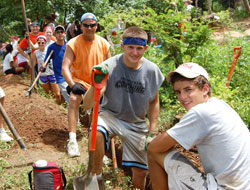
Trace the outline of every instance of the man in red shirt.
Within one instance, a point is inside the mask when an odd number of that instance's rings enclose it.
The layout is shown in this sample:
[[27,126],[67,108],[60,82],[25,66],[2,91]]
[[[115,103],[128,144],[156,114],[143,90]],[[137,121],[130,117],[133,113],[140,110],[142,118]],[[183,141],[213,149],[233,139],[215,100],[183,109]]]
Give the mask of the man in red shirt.
[[[40,26],[38,22],[32,22],[30,26],[31,29],[31,33],[29,35],[31,45],[32,53],[37,49],[38,49],[38,46],[35,46],[35,45],[37,41],[37,37],[40,35],[44,35],[44,33],[42,32],[40,32]],[[24,51],[28,49],[29,45],[29,43],[26,37],[24,38],[23,38],[18,47],[18,52],[28,60],[29,60],[29,55]],[[38,71],[37,65],[34,63],[35,69],[36,74]]]
[[[30,24],[31,30],[31,34],[30,32],[29,37],[31,42],[32,54],[37,48],[35,46],[37,39],[38,36],[40,35],[44,35],[44,33],[43,32],[39,32],[40,30],[40,24],[39,26],[38,22],[32,22],[31,26]],[[24,51],[25,50],[29,47],[29,44],[27,38],[25,38],[27,37],[23,38],[18,47],[18,49],[19,53],[25,57],[25,58],[29,59],[28,53],[27,55]]]

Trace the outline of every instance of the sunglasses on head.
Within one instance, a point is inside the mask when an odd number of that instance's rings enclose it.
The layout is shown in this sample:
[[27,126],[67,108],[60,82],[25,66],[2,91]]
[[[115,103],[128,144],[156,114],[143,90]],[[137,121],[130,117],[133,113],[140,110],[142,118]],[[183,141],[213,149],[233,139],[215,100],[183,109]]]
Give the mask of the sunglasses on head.
[[63,30],[59,30],[55,32],[56,34],[63,33],[65,32]]
[[89,24],[83,23],[83,26],[87,28],[90,27],[92,28],[96,26],[96,23],[92,24]]
[[44,42],[38,42],[38,45],[44,45],[46,43]]

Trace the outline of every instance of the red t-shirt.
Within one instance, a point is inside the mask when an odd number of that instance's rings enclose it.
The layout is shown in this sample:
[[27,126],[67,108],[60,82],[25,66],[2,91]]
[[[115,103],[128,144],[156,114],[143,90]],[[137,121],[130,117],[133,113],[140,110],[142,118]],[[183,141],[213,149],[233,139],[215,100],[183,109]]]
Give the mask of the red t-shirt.
[[[28,48],[29,47],[28,40],[26,38],[22,38],[24,39],[20,42],[19,47],[24,50]],[[39,32],[38,35],[34,36],[33,34],[29,34],[31,35],[29,36],[32,43],[35,45],[37,41],[37,37],[40,35],[44,35],[44,33],[43,32]],[[32,49],[32,54],[35,50]]]

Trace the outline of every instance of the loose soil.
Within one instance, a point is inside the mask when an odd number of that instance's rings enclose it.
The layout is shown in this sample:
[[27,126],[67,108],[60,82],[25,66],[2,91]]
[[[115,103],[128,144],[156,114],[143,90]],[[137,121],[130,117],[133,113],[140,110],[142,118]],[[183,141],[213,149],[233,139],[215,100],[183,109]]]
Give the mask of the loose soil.
[[[46,98],[33,91],[32,92],[30,97],[26,97],[27,91],[30,85],[30,81],[23,76],[13,75],[3,75],[2,71],[2,67],[0,67],[1,70],[0,75],[0,85],[6,94],[4,102],[4,109],[27,148],[27,151],[22,150],[16,140],[9,151],[1,151],[2,157],[1,159],[8,157],[6,160],[8,164],[6,167],[8,172],[11,174],[14,170],[21,170],[29,166],[36,161],[41,159],[54,162],[61,166],[65,167],[87,162],[88,153],[86,153],[87,145],[87,128],[85,127],[81,128],[81,130],[77,132],[77,139],[81,148],[80,151],[82,156],[75,158],[69,158],[67,155],[67,148],[66,148],[68,137],[68,130],[67,111],[64,107],[56,104],[54,99],[50,98]],[[5,129],[8,129],[7,124]]]

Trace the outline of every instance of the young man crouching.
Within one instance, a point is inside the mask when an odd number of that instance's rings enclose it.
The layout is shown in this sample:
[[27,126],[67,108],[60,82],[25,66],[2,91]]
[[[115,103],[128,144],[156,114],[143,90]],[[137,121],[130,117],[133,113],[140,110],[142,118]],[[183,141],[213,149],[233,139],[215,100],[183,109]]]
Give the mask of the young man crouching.
[[[250,189],[250,134],[248,129],[238,114],[225,102],[211,96],[211,88],[207,71],[196,63],[184,63],[178,67],[175,71],[169,73],[166,80],[171,83],[179,101],[187,111],[183,118],[173,127],[157,137],[150,143],[148,151],[149,157],[149,170],[154,190],[162,190],[171,189],[180,190],[193,189],[197,190],[208,189],[232,189],[243,190]],[[179,144],[187,150],[196,145],[202,163],[204,168],[205,174],[201,173],[186,157],[173,149],[176,144]]]

